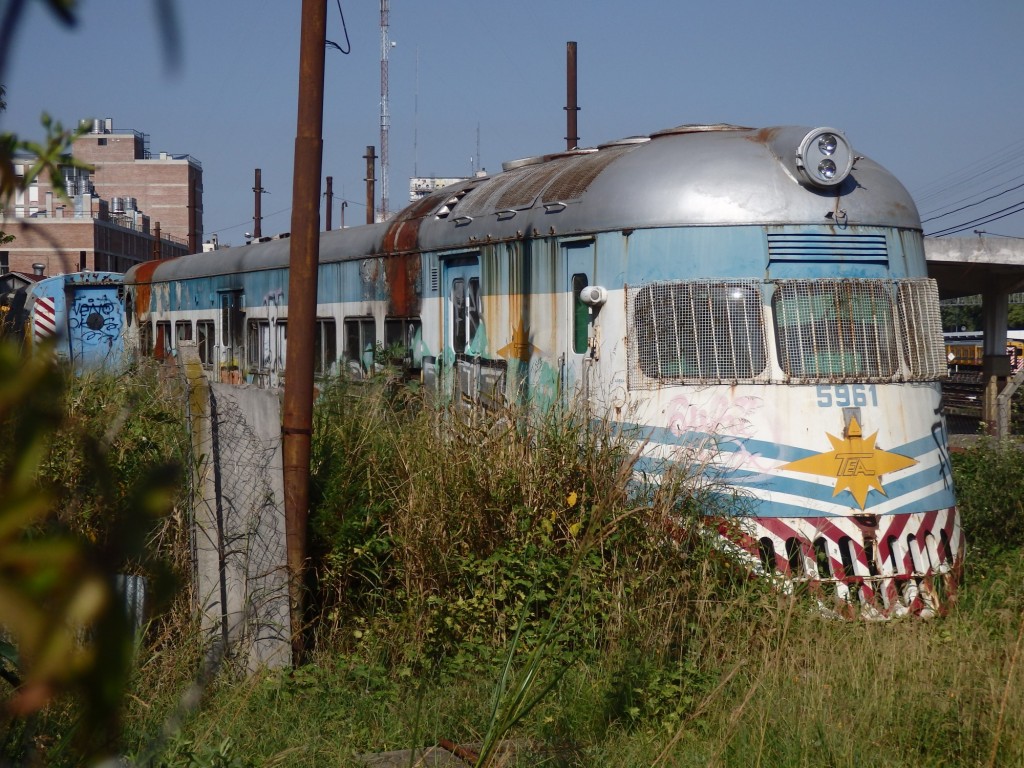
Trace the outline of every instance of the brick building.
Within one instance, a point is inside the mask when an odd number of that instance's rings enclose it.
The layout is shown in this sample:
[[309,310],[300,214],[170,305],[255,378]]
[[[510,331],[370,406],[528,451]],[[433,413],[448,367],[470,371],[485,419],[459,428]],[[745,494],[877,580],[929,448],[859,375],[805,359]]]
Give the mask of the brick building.
[[[85,270],[122,272],[137,262],[198,252],[202,234],[202,166],[190,155],[150,154],[147,136],[134,130],[114,130],[111,119],[90,121],[90,131],[77,139],[71,148],[72,157],[93,167],[89,172],[68,165],[61,168],[69,199],[56,196],[50,179],[43,175],[23,190],[0,213],[0,230],[14,237],[14,241],[0,245],[0,275],[7,271],[31,273],[34,265],[41,265],[48,275]],[[22,173],[33,157],[15,157],[15,173]]]

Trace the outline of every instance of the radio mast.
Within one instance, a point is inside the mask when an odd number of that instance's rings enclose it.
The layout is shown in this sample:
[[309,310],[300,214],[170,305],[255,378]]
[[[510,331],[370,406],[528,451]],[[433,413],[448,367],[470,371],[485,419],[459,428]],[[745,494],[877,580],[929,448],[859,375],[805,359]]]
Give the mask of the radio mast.
[[388,141],[389,125],[388,102],[389,95],[388,72],[388,58],[390,45],[389,38],[389,0],[381,0],[380,9],[381,45],[381,90],[380,113],[380,176],[381,198],[381,216],[382,220],[387,218],[388,210],[388,178],[389,162]]

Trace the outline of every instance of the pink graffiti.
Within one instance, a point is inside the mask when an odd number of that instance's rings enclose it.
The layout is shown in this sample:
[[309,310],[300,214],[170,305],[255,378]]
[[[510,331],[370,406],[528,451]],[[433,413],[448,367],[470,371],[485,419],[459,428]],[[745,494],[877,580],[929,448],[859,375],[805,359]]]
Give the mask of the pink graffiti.
[[755,436],[754,426],[746,416],[762,407],[762,398],[749,396],[732,399],[720,394],[702,403],[694,402],[684,394],[670,401],[668,408],[668,428],[676,437],[696,433],[703,436],[697,446],[698,453],[714,459],[717,464],[727,469],[753,469],[759,471],[766,471],[772,468],[771,462],[748,450],[745,442]]

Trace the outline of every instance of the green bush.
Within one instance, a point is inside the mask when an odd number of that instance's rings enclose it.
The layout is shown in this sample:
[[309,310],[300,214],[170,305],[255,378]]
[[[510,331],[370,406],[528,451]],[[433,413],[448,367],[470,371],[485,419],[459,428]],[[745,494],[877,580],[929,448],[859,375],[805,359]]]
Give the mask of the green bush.
[[959,511],[969,550],[985,558],[1024,547],[1024,445],[1018,440],[999,441],[983,436],[969,449],[953,453],[951,457]]

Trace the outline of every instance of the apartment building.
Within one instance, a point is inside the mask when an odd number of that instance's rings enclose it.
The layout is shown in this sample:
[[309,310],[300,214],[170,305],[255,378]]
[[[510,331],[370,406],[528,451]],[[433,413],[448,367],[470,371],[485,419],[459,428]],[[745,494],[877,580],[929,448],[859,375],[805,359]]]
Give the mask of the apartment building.
[[[68,195],[67,199],[56,194],[50,177],[37,178],[0,212],[0,230],[15,239],[0,246],[0,274],[9,271],[29,273],[41,268],[49,275],[85,270],[122,272],[137,262],[198,252],[202,242],[202,165],[192,156],[149,152],[147,135],[132,129],[115,129],[111,119],[89,121],[89,131],[74,141],[70,155],[92,167],[87,171],[68,165],[60,169]],[[23,174],[34,158],[26,156],[14,158],[15,173]]]

